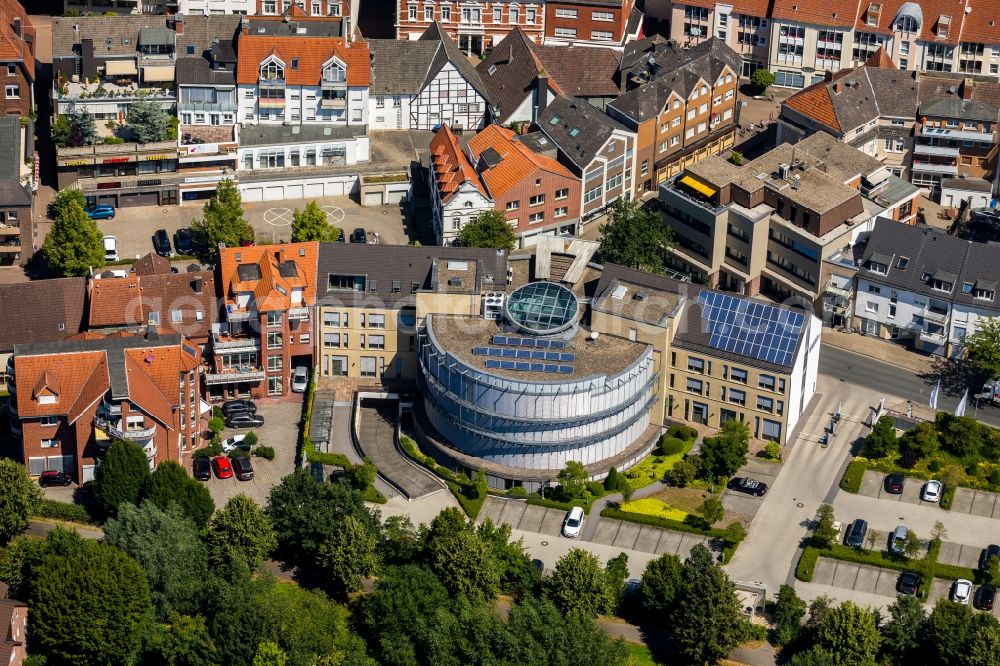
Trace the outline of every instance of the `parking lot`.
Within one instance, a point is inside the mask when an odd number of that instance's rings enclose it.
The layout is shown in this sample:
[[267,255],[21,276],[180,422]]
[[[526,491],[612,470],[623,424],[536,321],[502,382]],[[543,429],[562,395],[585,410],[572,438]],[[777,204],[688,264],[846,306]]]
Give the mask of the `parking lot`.
[[894,598],[896,597],[896,583],[899,575],[898,571],[821,557],[816,564],[812,580],[814,584],[826,585],[843,589],[852,590]]
[[[727,517],[731,517],[735,514],[746,517],[747,522],[751,522],[763,502],[764,497],[759,497],[732,490],[726,489],[721,496],[721,500],[725,509]],[[753,458],[749,460],[733,477],[748,477],[766,483],[771,489],[781,469],[781,464]]]
[[[585,522],[599,520],[593,539],[594,543],[627,550],[634,550],[656,554],[671,553],[685,558],[696,543],[703,543],[712,547],[708,539],[695,535],[605,518],[593,514],[585,517]],[[515,529],[561,538],[561,530],[566,514],[564,510],[530,505],[525,502],[488,497],[479,515],[480,523],[489,517],[495,524],[506,523]]]
[[[868,470],[865,474],[859,493],[864,496],[910,504],[934,507],[935,503],[921,501],[920,496],[925,481],[907,477],[902,494],[895,494],[885,491],[885,473]],[[1000,495],[992,492],[963,488],[956,489],[951,512],[973,515],[988,518],[1000,518]]]
[[[257,434],[259,444],[274,447],[275,457],[273,461],[251,456],[255,475],[253,480],[241,481],[234,477],[227,479],[217,479],[214,474],[210,480],[206,482],[217,508],[221,508],[230,498],[240,493],[246,494],[264,507],[271,488],[278,484],[282,478],[293,472],[299,422],[301,415],[301,401],[288,403],[276,404],[259,404],[257,413],[264,416],[265,422],[263,426],[253,431]],[[227,430],[222,433],[223,440],[235,434],[246,434],[249,430]]]

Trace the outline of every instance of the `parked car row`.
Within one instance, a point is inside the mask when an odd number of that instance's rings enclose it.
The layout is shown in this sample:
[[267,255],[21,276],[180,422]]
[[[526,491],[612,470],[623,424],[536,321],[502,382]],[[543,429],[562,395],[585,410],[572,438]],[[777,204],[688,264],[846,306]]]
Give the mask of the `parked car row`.
[[[944,488],[942,481],[932,479],[925,482],[921,488],[920,499],[925,502],[940,503]],[[906,477],[900,473],[894,473],[886,475],[884,483],[885,491],[891,494],[902,494],[905,486]]]
[[203,481],[210,480],[213,471],[218,479],[228,479],[234,476],[238,479],[244,481],[253,480],[254,472],[251,460],[248,456],[241,456],[233,458],[221,455],[210,458],[200,457],[193,460],[193,473],[196,478]]

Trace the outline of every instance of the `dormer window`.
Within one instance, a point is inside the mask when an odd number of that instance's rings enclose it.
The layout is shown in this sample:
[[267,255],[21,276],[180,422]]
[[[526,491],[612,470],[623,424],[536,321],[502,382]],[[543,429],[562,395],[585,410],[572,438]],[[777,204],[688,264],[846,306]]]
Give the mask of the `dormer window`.
[[342,83],[346,82],[346,68],[342,65],[336,62],[333,62],[324,67],[323,72],[323,82],[336,83]]
[[869,260],[867,265],[867,269],[871,272],[881,275],[887,275],[888,265],[874,260]]
[[937,36],[940,38],[945,38],[948,36],[951,19],[950,16],[943,15],[938,19],[937,30]]
[[981,288],[977,286],[973,291],[973,298],[980,300],[992,301],[994,298],[994,290]]
[[932,279],[931,284],[931,288],[937,291],[948,293],[952,292],[953,285],[952,283],[939,279]]
[[917,33],[919,30],[919,25],[916,19],[912,16],[904,15],[899,18],[896,23],[896,30],[905,33]]
[[909,258],[904,256],[899,258],[898,262],[896,267],[901,270],[905,270],[909,262]]
[[279,81],[284,79],[284,66],[276,61],[272,60],[262,64],[260,70],[260,79],[264,81]]

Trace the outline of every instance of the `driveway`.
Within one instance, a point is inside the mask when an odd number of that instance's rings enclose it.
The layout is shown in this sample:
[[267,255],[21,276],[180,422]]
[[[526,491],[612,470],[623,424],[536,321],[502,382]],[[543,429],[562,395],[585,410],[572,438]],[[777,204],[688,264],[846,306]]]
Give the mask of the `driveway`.
[[812,584],[830,586],[846,590],[852,590],[887,597],[891,600],[896,598],[896,583],[900,572],[893,570],[847,562],[821,557],[818,561],[814,572]]
[[[759,497],[736,491],[727,488],[720,497],[728,517],[735,513],[747,517],[747,523],[751,522],[764,501],[764,497]],[[733,477],[748,477],[766,483],[769,489],[773,487],[781,468],[781,464],[760,459],[752,458]]]
[[860,495],[891,501],[917,505],[936,506],[936,503],[923,502],[920,497],[924,483],[923,479],[906,478],[902,493],[898,494],[887,492],[885,483],[886,473],[869,470],[865,474],[859,491]]
[[[273,461],[251,456],[255,478],[249,481],[240,481],[235,478],[219,479],[214,476],[206,482],[217,508],[221,508],[229,499],[240,493],[246,494],[262,506],[266,505],[270,489],[279,484],[281,479],[293,472],[298,434],[298,424],[301,417],[301,401],[277,404],[258,404],[258,413],[264,416],[265,424],[260,428],[255,430],[260,444],[274,447],[275,457]],[[232,435],[250,432],[247,430],[227,430],[222,433],[222,440]]]

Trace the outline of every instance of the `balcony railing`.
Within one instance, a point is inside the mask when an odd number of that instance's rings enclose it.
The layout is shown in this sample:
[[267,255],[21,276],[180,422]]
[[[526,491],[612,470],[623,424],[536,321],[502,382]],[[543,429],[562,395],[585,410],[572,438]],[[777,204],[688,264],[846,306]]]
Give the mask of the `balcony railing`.
[[920,132],[921,136],[941,138],[957,140],[967,140],[993,143],[995,139],[994,133],[990,132],[984,132],[977,130],[971,130],[955,128],[923,127]]
[[231,335],[220,333],[213,334],[213,348],[217,351],[221,352],[252,351],[260,351],[260,338],[243,335]]
[[825,292],[849,299],[853,296],[853,290],[850,286],[844,287],[838,285],[831,280],[826,283],[824,290]]
[[94,420],[95,425],[105,431],[113,439],[118,439],[132,441],[152,439],[156,434],[157,426],[154,422],[153,426],[137,428],[122,423],[120,419],[116,421],[109,420],[99,415],[95,415]]
[[335,98],[331,99],[323,98],[320,102],[320,107],[324,109],[343,109],[347,107],[347,98]]
[[235,102],[216,102],[212,103],[206,102],[178,102],[178,111],[211,112],[227,112],[234,113],[238,108]]
[[913,150],[914,154],[921,155],[932,155],[937,156],[958,157],[960,150],[956,147],[921,144],[915,144]]
[[226,369],[213,373],[206,373],[205,378],[205,383],[210,385],[238,383],[263,381],[265,377],[265,373],[263,370],[254,368],[238,369]]
[[246,321],[250,319],[251,313],[249,310],[243,309],[238,309],[232,305],[226,305],[226,321]]
[[958,166],[955,164],[945,164],[926,162],[919,162],[914,160],[912,164],[912,171],[950,175],[956,175],[958,172]]
[[923,311],[922,315],[926,321],[943,324],[948,320],[949,313],[946,309],[945,311],[927,308]]
[[936,333],[925,330],[921,330],[919,336],[922,341],[928,342],[942,347],[947,341],[947,334],[944,332]]

